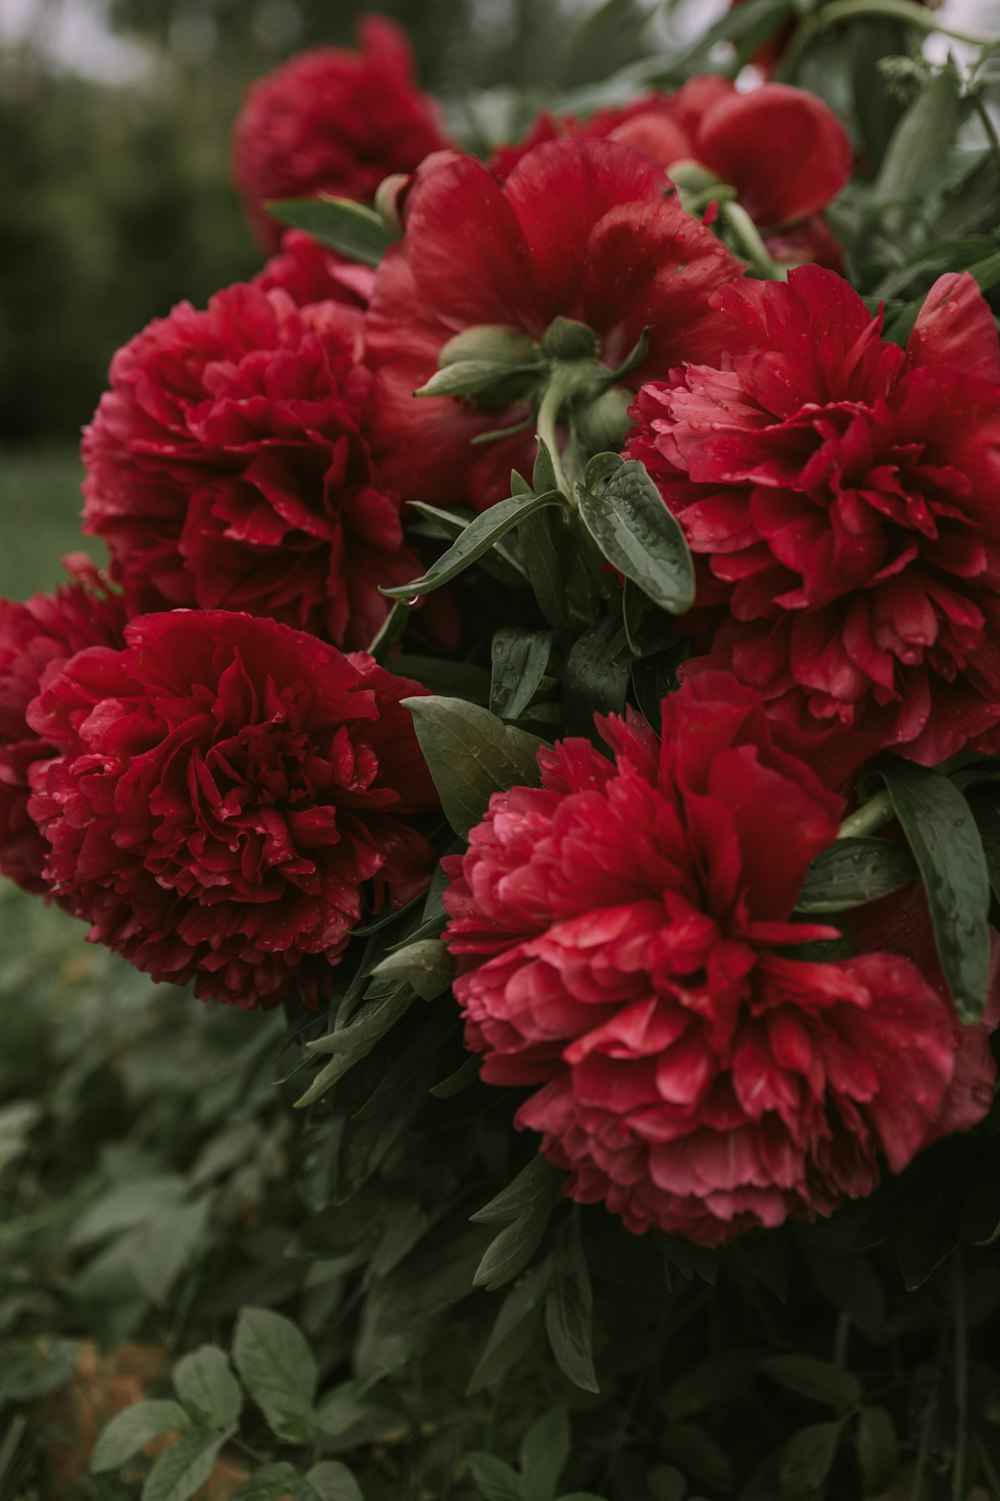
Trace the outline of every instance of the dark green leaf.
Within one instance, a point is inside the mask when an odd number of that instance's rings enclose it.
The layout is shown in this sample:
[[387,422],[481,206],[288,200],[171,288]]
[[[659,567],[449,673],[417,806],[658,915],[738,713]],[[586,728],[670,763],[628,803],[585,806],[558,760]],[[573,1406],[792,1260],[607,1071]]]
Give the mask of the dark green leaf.
[[400,676],[413,679],[434,694],[456,697],[485,706],[489,701],[490,677],[486,670],[468,662],[399,653],[391,659],[391,670]]
[[448,364],[437,370],[424,385],[412,394],[419,397],[462,397],[484,394],[493,395],[503,382],[508,382],[511,378],[545,370],[544,362],[538,360],[528,361],[520,364],[486,359],[467,359]]
[[907,201],[919,195],[923,184],[936,165],[942,161],[953,144],[960,121],[960,83],[955,69],[949,64],[930,80],[909,106],[897,125],[888,144],[873,190],[873,204],[894,207],[889,223],[900,224],[907,211]]
[[885,896],[916,879],[919,873],[908,846],[879,838],[859,837],[839,840],[815,858],[807,874],[797,905],[798,912],[814,914],[831,913],[856,907]]
[[568,655],[563,678],[564,723],[567,734],[595,737],[594,714],[623,713],[631,665],[631,656],[623,628],[615,616],[607,616],[576,639]]
[[785,1444],[780,1454],[778,1470],[782,1494],[790,1498],[812,1498],[823,1484],[832,1467],[840,1441],[842,1424],[837,1421],[811,1426],[801,1430]]
[[988,871],[982,844],[968,801],[947,777],[922,767],[902,764],[882,772],[896,815],[913,852],[927,893],[939,959],[960,1019],[971,1025],[980,1019],[986,1002],[990,957],[988,919],[990,892]]
[[468,1463],[475,1482],[486,1501],[527,1501],[520,1478],[514,1470],[502,1460],[486,1453],[475,1453],[468,1456]]
[[242,1405],[242,1392],[231,1371],[228,1358],[222,1350],[215,1346],[205,1345],[180,1359],[172,1371],[172,1381],[178,1396],[185,1407],[198,1422],[221,1429],[227,1429],[236,1424]]
[[581,516],[605,558],[624,575],[638,585],[649,598],[671,614],[683,613],[693,604],[695,589],[693,562],[682,530],[641,462],[630,459],[613,472],[602,490],[578,486],[578,500]]
[[536,1268],[518,1282],[505,1298],[469,1383],[467,1393],[472,1395],[501,1379],[514,1364],[532,1347],[539,1324],[547,1277],[543,1268]]
[[379,962],[372,971],[373,977],[407,982],[423,1000],[432,1000],[448,988],[451,982],[453,971],[452,961],[445,944],[439,939],[426,939],[411,944],[394,952]]
[[489,550],[505,535],[524,520],[546,507],[564,504],[564,498],[559,490],[550,490],[544,493],[512,497],[491,507],[471,521],[451,546],[434,562],[423,576],[403,585],[383,588],[381,592],[391,598],[407,599],[431,592],[451,581]]
[[634,657],[643,658],[660,653],[674,645],[674,629],[671,619],[643,593],[641,589],[630,580],[626,580],[622,592],[622,608],[623,626],[630,649]]
[[[418,524],[406,527],[408,532],[452,541],[462,534],[475,515],[462,507],[443,509],[422,502],[410,501],[409,509],[418,513],[421,519]],[[479,566],[492,577],[511,587],[525,587],[526,574],[514,546],[515,539],[508,534],[507,538],[494,543],[493,548],[478,559]],[[520,490],[512,486],[512,496],[519,497],[532,494],[530,487]]]
[[862,1396],[862,1386],[856,1376],[830,1363],[805,1355],[783,1355],[762,1359],[759,1368],[783,1386],[803,1397],[832,1407],[837,1410],[845,1410],[857,1406]]
[[318,1376],[315,1359],[305,1338],[290,1320],[267,1308],[242,1308],[237,1323],[233,1345],[234,1362],[246,1389],[260,1408],[276,1436],[292,1443],[308,1443],[315,1430],[314,1400]]
[[684,1471],[689,1481],[693,1479],[712,1490],[731,1491],[734,1484],[734,1474],[732,1462],[717,1441],[700,1425],[692,1422],[670,1426],[663,1446],[666,1457]]
[[859,1467],[867,1495],[881,1494],[890,1487],[896,1476],[899,1459],[895,1428],[890,1415],[882,1407],[866,1407],[859,1413],[855,1435],[855,1444]]
[[674,1423],[705,1413],[712,1414],[722,1405],[741,1399],[757,1367],[756,1357],[751,1351],[739,1349],[723,1351],[690,1367],[667,1387],[661,1398],[661,1405],[669,1420]]
[[505,627],[495,632],[491,647],[492,671],[489,706],[492,713],[503,719],[517,719],[526,710],[543,679],[548,665],[552,642],[551,633],[546,631],[530,631],[515,627]]
[[564,569],[564,551],[566,543],[566,528],[564,515],[553,508],[547,508],[528,517],[519,528],[518,535],[521,542],[524,568],[542,614],[551,626],[558,628],[566,623],[569,617],[569,607]]
[[307,1044],[309,1051],[319,1054],[333,1054],[331,1061],[321,1071],[307,1090],[295,1103],[297,1108],[304,1108],[318,1099],[374,1047],[376,1043],[408,1010],[414,999],[412,988],[405,984],[401,985],[391,982],[376,982],[369,997],[346,1026],[338,1028]]
[[231,1501],[281,1501],[292,1492],[292,1489],[299,1480],[298,1472],[289,1464],[284,1462],[265,1465],[248,1477],[233,1494]]
[[129,1236],[127,1244],[129,1264],[137,1282],[153,1303],[160,1307],[168,1306],[177,1279],[192,1260],[203,1243],[208,1223],[210,1200],[206,1197],[189,1204],[185,1204],[162,1210]]
[[402,700],[412,713],[418,740],[441,800],[443,810],[454,831],[464,837],[486,812],[492,793],[517,784],[537,785],[539,775],[535,756],[541,742],[534,736],[506,724],[481,707],[447,697],[427,697]]
[[176,1441],[158,1457],[148,1475],[142,1490],[142,1501],[187,1501],[206,1481],[211,1474],[220,1450],[230,1434],[212,1429],[197,1428],[182,1433]]
[[560,1406],[539,1418],[528,1431],[521,1445],[520,1460],[523,1487],[530,1501],[552,1501],[556,1495],[558,1480],[570,1457],[570,1428],[565,1408]]
[[574,1384],[586,1391],[597,1393],[599,1389],[593,1358],[593,1296],[587,1263],[582,1243],[578,1215],[574,1214],[569,1220],[560,1237],[552,1258],[552,1275],[545,1307],[546,1330],[552,1352],[561,1370]]
[[860,17],[852,24],[847,35],[853,105],[868,156],[873,168],[877,168],[905,107],[890,90],[883,72],[878,66],[879,59],[902,54],[906,51],[906,29],[899,21],[883,17]]
[[7,1426],[0,1442],[0,1482],[2,1482],[10,1470],[18,1450],[27,1425],[27,1419],[22,1416],[15,1416]]
[[332,197],[313,199],[293,199],[267,203],[267,210],[283,223],[305,231],[322,243],[356,262],[375,267],[396,238],[377,211],[352,200]]
[[323,1461],[310,1469],[305,1477],[306,1481],[320,1501],[364,1501],[362,1492],[352,1473],[344,1464],[334,1461]]
[[674,1466],[656,1465],[649,1473],[646,1484],[654,1501],[684,1501],[687,1487],[683,1476]]
[[359,1334],[353,1351],[357,1376],[370,1384],[410,1363],[442,1330],[442,1320],[446,1312],[472,1292],[474,1271],[483,1251],[483,1232],[474,1226],[458,1232],[452,1222],[436,1235],[425,1239],[391,1274],[373,1285],[363,1305]]
[[152,1439],[166,1432],[191,1428],[191,1420],[186,1411],[173,1401],[143,1401],[126,1408],[114,1416],[98,1436],[90,1462],[91,1473],[100,1473],[120,1468]]
[[538,1154],[505,1189],[471,1218],[476,1224],[507,1220],[511,1222],[491,1243],[481,1260],[474,1279],[475,1285],[495,1290],[518,1274],[528,1263],[542,1240],[552,1211],[561,1194],[563,1175]]
[[481,1061],[478,1055],[472,1055],[454,1072],[438,1084],[432,1087],[430,1092],[435,1098],[448,1099],[461,1092],[472,1084],[478,1079]]

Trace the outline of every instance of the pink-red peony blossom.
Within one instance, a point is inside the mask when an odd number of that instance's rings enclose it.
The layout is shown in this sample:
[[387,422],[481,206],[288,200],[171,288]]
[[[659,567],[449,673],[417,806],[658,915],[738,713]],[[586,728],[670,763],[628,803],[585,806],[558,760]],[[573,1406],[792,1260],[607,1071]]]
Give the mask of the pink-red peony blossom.
[[[567,1191],[580,1202],[604,1201],[636,1233],[654,1226],[714,1246],[750,1227],[831,1212],[841,1198],[866,1195],[879,1180],[878,1154],[898,1173],[933,1135],[940,1115],[965,1125],[985,1114],[982,1057],[965,1072],[953,1009],[905,956],[880,951],[833,963],[794,957],[787,948],[837,931],[790,921],[809,862],[835,838],[842,806],[804,761],[783,748],[783,727],[769,720],[759,697],[725,673],[692,679],[663,703],[661,741],[639,720],[604,722],[613,761],[580,739],[540,752],[541,786],[496,793],[465,854],[451,861],[446,940],[457,961],[456,994],[465,1015],[469,1047],[484,1050],[483,1078],[535,1090],[518,1111],[518,1124],[541,1133],[543,1153],[570,1174]],[[975,1097],[960,1105],[948,1096],[956,1079]]]
[[374,280],[373,268],[351,262],[319,243],[314,237],[299,230],[287,230],[281,238],[280,248],[251,283],[265,291],[280,290],[285,292],[300,306],[326,301],[340,302],[357,309],[364,309],[368,305]]
[[245,1006],[275,1006],[295,987],[312,1006],[329,993],[330,971],[364,913],[411,900],[428,881],[434,853],[409,816],[435,808],[437,800],[402,699],[423,689],[382,669],[364,653],[348,655],[278,623],[233,613],[179,611],[143,617],[127,626],[125,649],[89,648],[48,675],[28,714],[33,730],[59,752],[57,758],[34,768],[30,812],[52,847],[44,876],[67,909],[91,923],[90,938],[114,948],[159,981],[194,982],[197,995]]
[[922,764],[937,764],[974,740],[989,748],[1000,713],[1000,345],[988,306],[970,275],[944,275],[929,292],[905,350],[881,338],[881,323],[842,278],[813,267],[792,272],[788,284],[751,282],[720,292],[716,304],[729,320],[731,358],[675,370],[667,383],[646,386],[632,412],[641,424],[630,440],[629,455],[645,461],[702,564],[698,603],[725,606],[706,666],[724,666],[761,691],[773,712],[796,722],[846,770],[886,746]]
[[484,165],[469,157],[448,160],[416,180],[405,201],[405,235],[379,265],[366,326],[366,358],[376,372],[374,423],[387,478],[409,497],[444,504],[469,499],[479,510],[507,496],[511,467],[530,471],[534,449],[531,432],[493,439],[493,433],[531,420],[531,402],[521,399],[498,411],[448,397],[418,398],[412,394],[436,372],[441,349],[455,334],[480,325],[504,325],[537,341],[557,316],[580,321],[600,337],[604,364],[616,369],[648,329],[649,345],[644,362],[627,377],[630,388],[681,360],[699,360],[719,354],[718,321],[707,300],[714,290],[740,276],[741,266],[703,225],[680,208],[660,167],[628,146],[601,140],[558,141],[530,151],[501,186]]
[[413,54],[404,33],[385,17],[367,16],[359,26],[360,52],[337,48],[318,48],[297,56],[250,87],[233,131],[232,176],[259,241],[267,251],[278,247],[282,226],[262,207],[266,202],[324,194],[371,202],[379,183],[391,174],[412,172],[427,154],[448,146],[434,101],[415,87]]
[[203,312],[182,302],[164,319],[156,320],[115,355],[110,385],[83,440],[85,529],[105,539],[132,614],[174,606],[235,609],[268,616],[350,648],[367,646],[388,612],[379,585],[403,583],[423,572],[423,564],[403,542],[400,496],[385,485],[373,461],[366,424],[373,376],[355,357],[360,311],[332,300],[297,307],[287,292],[237,284],[213,297]]
[[849,140],[841,122],[821,100],[801,89],[772,83],[748,92],[738,92],[731,80],[715,75],[693,78],[674,94],[653,93],[623,107],[599,111],[584,122],[541,114],[524,144],[499,148],[492,160],[493,169],[505,177],[531,146],[560,137],[600,137],[622,142],[647,155],[666,170],[695,163],[736,191],[738,201],[767,237],[769,248],[777,260],[812,260],[841,269],[840,251],[821,213],[848,181],[853,160]]
[[57,754],[54,745],[31,728],[25,715],[47,671],[89,646],[121,646],[125,624],[125,610],[120,596],[110,591],[92,564],[82,554],[63,560],[71,579],[50,595],[39,594],[24,602],[0,600],[0,871],[32,892],[48,891],[42,872],[49,846],[28,814],[29,777],[32,766]]

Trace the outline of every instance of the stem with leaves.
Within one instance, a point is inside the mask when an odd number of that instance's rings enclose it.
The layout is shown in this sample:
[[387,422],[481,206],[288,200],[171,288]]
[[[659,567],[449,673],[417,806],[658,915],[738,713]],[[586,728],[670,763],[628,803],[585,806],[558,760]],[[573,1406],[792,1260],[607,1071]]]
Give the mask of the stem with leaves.
[[914,0],[834,0],[801,20],[775,76],[780,80],[787,81],[794,77],[800,58],[823,31],[838,24],[865,18],[884,18],[900,21],[925,33],[937,32],[958,41],[988,49],[1000,47],[1000,34],[992,34],[954,26],[941,19],[937,13],[921,6]]

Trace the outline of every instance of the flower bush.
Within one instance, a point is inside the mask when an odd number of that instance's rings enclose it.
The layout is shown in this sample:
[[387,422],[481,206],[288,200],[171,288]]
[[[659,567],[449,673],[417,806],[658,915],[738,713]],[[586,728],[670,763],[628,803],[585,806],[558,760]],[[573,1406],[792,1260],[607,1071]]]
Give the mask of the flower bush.
[[[1000,341],[988,37],[966,67],[926,60],[923,36],[951,24],[911,0],[789,8],[748,0],[691,45],[505,117],[488,140],[447,134],[394,24],[369,17],[356,52],[326,49],[294,59],[251,89],[234,131],[234,178],[269,261],[198,309],[181,302],[119,350],[84,444],[84,530],[108,545],[107,574],[78,560],[54,596],[0,604],[0,870],[87,924],[111,1001],[85,991],[75,1065],[57,1023],[0,1015],[66,1074],[50,1100],[47,1068],[13,1070],[0,1156],[21,1172],[0,1321],[0,1398],[30,1416],[28,1443],[100,1367],[95,1349],[146,1340],[140,1400],[112,1416],[73,1483],[97,1498],[111,1473],[145,1501],[185,1501],[203,1487],[247,1501],[384,1501],[403,1495],[514,1501],[803,1501],[1000,1495],[995,1027],[998,1021]],[[230,1007],[231,1025],[174,990],[116,1010],[134,969]],[[19,1415],[0,1447],[0,1478],[23,1450]]]

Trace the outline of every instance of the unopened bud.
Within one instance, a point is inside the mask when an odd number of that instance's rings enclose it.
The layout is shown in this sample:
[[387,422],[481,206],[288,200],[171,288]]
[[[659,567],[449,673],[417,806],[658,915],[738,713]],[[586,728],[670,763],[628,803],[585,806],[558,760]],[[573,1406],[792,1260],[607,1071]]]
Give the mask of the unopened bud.
[[438,363],[440,368],[467,361],[486,361],[504,366],[519,367],[536,362],[539,352],[537,344],[521,330],[511,326],[499,325],[478,325],[464,330],[445,343],[439,352]]
[[697,161],[690,159],[683,159],[670,164],[666,169],[669,177],[682,193],[700,194],[717,185],[722,185],[718,175]]
[[541,346],[542,353],[550,359],[577,360],[597,357],[601,350],[601,341],[592,329],[580,322],[557,316],[542,335]]
[[629,424],[628,411],[634,399],[633,395],[622,387],[616,386],[608,389],[573,414],[573,430],[586,451],[591,454],[617,451],[622,447]]

